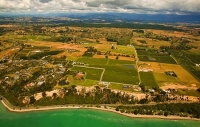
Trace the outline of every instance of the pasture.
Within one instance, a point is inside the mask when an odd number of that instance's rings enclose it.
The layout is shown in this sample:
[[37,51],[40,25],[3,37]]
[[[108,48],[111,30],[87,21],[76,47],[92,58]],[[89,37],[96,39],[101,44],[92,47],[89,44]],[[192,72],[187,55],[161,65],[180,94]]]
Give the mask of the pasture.
[[172,64],[176,64],[176,61],[168,54],[163,53],[159,52],[156,50],[151,50],[153,51],[149,50],[149,51],[145,49],[141,50],[140,48],[140,50],[136,50],[138,54],[139,60],[141,61],[152,62],[167,63]]
[[137,70],[136,71],[134,63],[136,62],[124,60],[115,60],[102,58],[98,58],[82,57],[77,60],[78,62],[82,62],[86,64],[89,64],[90,67],[104,68],[105,69],[105,73],[104,73],[102,81],[111,82],[123,83],[128,84],[137,84],[139,82]]
[[101,77],[101,75],[103,71],[103,69],[91,68],[83,67],[75,66],[72,68],[70,69],[74,71],[85,72],[85,77],[86,79],[95,80],[99,81]]
[[140,74],[141,81],[146,87],[147,88],[153,88],[158,86],[155,80],[155,78],[152,72],[142,72],[138,73]]

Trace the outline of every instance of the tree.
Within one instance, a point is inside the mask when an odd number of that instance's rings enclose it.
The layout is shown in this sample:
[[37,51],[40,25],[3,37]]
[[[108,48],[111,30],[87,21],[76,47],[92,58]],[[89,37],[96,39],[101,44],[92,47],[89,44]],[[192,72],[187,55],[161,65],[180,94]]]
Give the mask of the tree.
[[119,107],[118,107],[114,110],[119,111]]
[[166,111],[165,113],[164,111],[164,116],[168,116],[169,114],[170,113]]
[[56,98],[57,96],[57,94],[55,93],[53,93],[53,98]]
[[200,88],[198,88],[197,91],[200,92]]
[[96,42],[97,43],[101,42],[97,39]]
[[46,98],[46,92],[42,92],[43,99],[45,96]]
[[116,56],[116,60],[120,59],[119,58],[119,56]]

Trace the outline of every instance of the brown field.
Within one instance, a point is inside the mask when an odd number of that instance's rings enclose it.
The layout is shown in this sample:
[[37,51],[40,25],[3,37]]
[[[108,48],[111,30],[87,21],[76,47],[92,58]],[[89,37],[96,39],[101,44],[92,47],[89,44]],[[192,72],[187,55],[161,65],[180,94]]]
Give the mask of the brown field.
[[15,52],[16,54],[17,50],[18,52],[20,48],[14,48],[6,50],[5,50],[1,52],[0,53],[0,59],[7,57],[11,58],[11,56],[13,56]]
[[186,85],[197,84],[199,86],[200,84],[194,77],[181,66],[180,65],[166,64],[161,63],[161,67],[166,71],[174,71],[177,75],[178,79]]
[[[180,65],[168,64],[153,62],[144,62],[147,64],[145,65],[141,63],[140,62],[140,67],[146,68],[148,69],[152,69],[155,74],[155,77],[158,83],[160,82],[163,83],[159,85],[161,85],[166,82],[182,84],[182,85],[191,86],[193,84],[198,85],[196,86],[200,86],[200,83],[188,72],[181,66]],[[177,74],[177,78],[179,79],[176,79],[172,77],[166,76],[164,72],[166,71],[173,71]]]
[[[32,42],[26,43],[34,46],[46,46],[51,48],[52,49],[60,49],[64,50],[64,52],[60,54],[57,55],[62,56],[64,55],[67,56],[77,56],[75,57],[79,56],[83,56],[81,55],[86,51],[86,47],[85,49],[82,45],[69,44],[65,44],[60,42],[49,42],[39,41],[36,41]],[[68,53],[67,50],[69,49],[75,49],[80,51],[78,52]]]

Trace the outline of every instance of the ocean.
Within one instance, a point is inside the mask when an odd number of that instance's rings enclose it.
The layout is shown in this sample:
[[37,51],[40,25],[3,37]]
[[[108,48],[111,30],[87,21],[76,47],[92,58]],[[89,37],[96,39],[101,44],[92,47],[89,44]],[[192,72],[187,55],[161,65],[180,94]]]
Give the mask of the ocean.
[[0,127],[200,127],[200,121],[184,120],[166,120],[158,119],[136,118],[132,118],[120,115],[115,113],[103,111],[86,109],[60,109],[44,111],[27,112],[21,113],[9,112],[0,102]]

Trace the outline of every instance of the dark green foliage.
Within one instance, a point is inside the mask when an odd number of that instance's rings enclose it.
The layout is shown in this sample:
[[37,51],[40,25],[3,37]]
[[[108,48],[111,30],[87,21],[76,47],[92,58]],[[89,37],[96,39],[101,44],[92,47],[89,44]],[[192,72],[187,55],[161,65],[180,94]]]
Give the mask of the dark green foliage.
[[120,106],[116,107],[120,110],[131,111],[135,112],[133,113],[136,114],[140,114],[153,115],[153,112],[151,111],[157,112],[159,111],[158,115],[162,115],[167,116],[170,114],[171,115],[175,115],[186,114],[182,116],[187,116],[188,113],[191,117],[198,118],[200,118],[200,104],[198,103],[173,103],[171,104],[161,104],[153,105],[137,106]]
[[44,52],[33,54],[35,55],[28,56],[28,59],[40,59],[44,57],[45,56],[52,55],[56,55],[62,52],[63,51],[46,51],[48,52]]
[[59,36],[61,37],[56,37],[46,38],[42,40],[47,41],[60,42],[64,42],[62,43],[67,42],[68,42],[74,39],[71,37],[63,36]]
[[200,88],[198,88],[197,91],[200,92]]
[[106,40],[112,42],[117,42],[118,45],[126,45],[130,44],[130,38],[126,37],[116,38],[118,37],[106,37]]
[[87,51],[84,52],[83,56],[92,57],[93,57],[93,54],[94,56],[97,52],[97,49],[93,47],[89,47],[88,46]]
[[144,30],[137,29],[139,30],[133,30],[133,32],[140,33],[144,33]]
[[143,44],[147,44],[148,43],[144,40],[136,40]]
[[148,103],[148,99],[142,99],[137,103],[140,104],[147,104]]
[[118,42],[118,39],[113,37],[106,37],[106,40],[112,42]]

